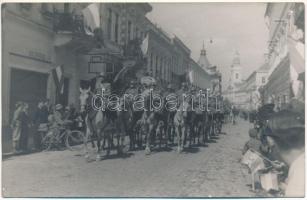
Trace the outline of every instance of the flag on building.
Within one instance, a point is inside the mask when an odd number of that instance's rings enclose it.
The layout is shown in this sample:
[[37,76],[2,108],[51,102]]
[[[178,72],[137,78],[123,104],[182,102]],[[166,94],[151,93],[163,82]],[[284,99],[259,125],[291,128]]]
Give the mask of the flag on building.
[[148,50],[149,36],[147,33],[146,36],[142,42],[141,47],[140,47],[143,54],[144,55],[146,55]]
[[89,6],[82,10],[82,12],[84,19],[84,27],[86,34],[90,35],[94,35],[94,30],[100,27],[100,17],[99,6],[97,3],[93,3],[89,5]]
[[52,70],[52,73],[53,77],[56,87],[57,92],[61,94],[63,94],[64,90],[64,79],[63,72],[64,74],[63,66],[58,66]]

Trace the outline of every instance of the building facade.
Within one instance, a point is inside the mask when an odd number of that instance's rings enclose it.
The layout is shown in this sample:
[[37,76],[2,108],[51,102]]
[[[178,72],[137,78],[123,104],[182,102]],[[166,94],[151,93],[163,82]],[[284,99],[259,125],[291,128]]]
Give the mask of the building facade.
[[[30,107],[30,115],[32,115],[38,101],[42,99],[47,98],[54,100],[55,86],[51,73],[52,69],[59,65],[63,65],[65,69],[64,76],[64,89],[66,93],[64,100],[67,104],[76,102],[79,82],[78,77],[79,74],[76,61],[77,56],[70,52],[56,49],[54,43],[56,34],[53,28],[53,20],[49,15],[44,12],[45,8],[43,4],[38,4],[6,3],[2,10],[3,27],[2,32],[2,43],[3,47],[2,56],[2,92],[3,114],[3,125],[8,124],[13,112],[16,101],[23,101],[28,103]],[[67,4],[57,4],[54,9],[66,11]]]
[[190,61],[190,65],[191,75],[190,73],[191,84],[198,87],[199,88],[204,90],[212,87],[211,84],[212,76],[211,76],[201,67],[192,59]]
[[122,68],[122,61],[125,57],[127,50],[134,41],[140,42],[148,36],[147,66],[143,67],[153,71],[154,76],[163,84],[173,83],[177,87],[182,81],[181,77],[187,72],[190,66],[190,50],[177,36],[171,37],[147,19],[145,15],[153,9],[149,3],[113,3],[97,4],[99,15],[99,27],[96,33],[90,34],[85,30],[85,19],[82,12],[91,4],[87,3],[13,3],[4,5],[2,11],[3,27],[2,32],[3,40],[3,49],[2,53],[3,65],[2,69],[3,77],[2,81],[3,103],[3,125],[8,126],[17,101],[23,101],[29,103],[31,111],[34,111],[39,100],[48,99],[54,104],[57,100],[56,93],[56,86],[51,72],[58,66],[62,66],[64,73],[64,90],[60,100],[64,105],[73,104],[78,108],[79,100],[79,86],[88,86],[93,78],[99,73],[105,71],[111,79]]
[[269,53],[269,61],[268,63],[270,68],[268,74],[268,83],[262,88],[264,103],[274,103],[277,109],[281,109],[287,105],[292,98],[300,98],[304,101],[304,83],[299,78],[300,74],[304,74],[305,69],[304,64],[305,59],[304,54],[305,41],[304,34],[305,31],[304,26],[304,3],[268,3],[265,14],[265,19],[269,32],[269,43],[268,47]]
[[222,94],[222,85],[221,81],[222,79],[221,74],[217,69],[217,67],[212,65],[207,57],[207,52],[204,46],[204,44],[201,50],[199,58],[197,62],[197,66],[196,68],[196,63],[191,62],[194,67],[195,71],[195,75],[197,83],[202,88],[209,88],[214,95],[218,95],[218,96]]
[[247,97],[247,102],[246,109],[252,111],[258,109],[262,102],[261,101],[261,97],[259,91],[260,88],[264,86],[267,82],[267,76],[269,68],[268,64],[266,63],[256,70],[245,80],[244,89],[246,91]]
[[248,94],[247,93],[245,88],[246,84],[246,83],[242,78],[242,67],[240,61],[240,55],[238,51],[236,51],[233,58],[232,63],[230,66],[230,73],[229,84],[227,88],[228,89],[223,92],[223,96],[231,102],[236,108],[243,109],[247,109],[249,102]]

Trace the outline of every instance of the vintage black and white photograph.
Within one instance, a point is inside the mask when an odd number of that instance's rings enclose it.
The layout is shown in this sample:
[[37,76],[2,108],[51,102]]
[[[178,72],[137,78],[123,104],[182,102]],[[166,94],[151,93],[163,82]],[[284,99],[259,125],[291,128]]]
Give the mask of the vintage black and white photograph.
[[1,3],[1,37],[2,143],[2,162],[1,191],[3,197],[142,197],[200,198],[219,197],[229,198],[244,197],[248,198],[271,197],[305,197],[305,5],[301,2],[218,2],[179,3],[169,2],[30,2],[11,3]]

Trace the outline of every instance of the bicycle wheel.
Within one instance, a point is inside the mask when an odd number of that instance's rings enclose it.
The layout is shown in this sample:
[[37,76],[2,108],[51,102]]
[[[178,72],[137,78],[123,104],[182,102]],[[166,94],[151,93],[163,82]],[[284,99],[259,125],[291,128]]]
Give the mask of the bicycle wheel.
[[47,134],[44,138],[43,136],[42,142],[42,146],[43,150],[47,151],[50,150],[51,147],[53,143],[53,139],[54,140],[52,135],[51,134]]
[[70,150],[80,150],[84,148],[85,141],[85,137],[82,131],[74,130],[72,131],[67,132],[66,141],[66,147]]

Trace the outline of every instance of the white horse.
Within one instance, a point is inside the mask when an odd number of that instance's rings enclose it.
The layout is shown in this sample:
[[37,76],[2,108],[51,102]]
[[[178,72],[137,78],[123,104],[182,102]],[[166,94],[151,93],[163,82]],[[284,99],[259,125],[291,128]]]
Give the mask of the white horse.
[[[95,135],[97,139],[97,150],[96,161],[101,160],[101,154],[100,156],[101,146],[101,141],[103,138],[102,131],[106,128],[109,123],[109,121],[103,113],[101,109],[97,111],[93,109],[91,103],[91,99],[92,95],[90,91],[90,87],[87,89],[81,89],[80,87],[80,104],[81,108],[80,112],[85,114],[86,133],[85,140],[85,157],[88,161],[89,157],[88,149],[87,145],[88,141],[91,136]],[[108,151],[107,154],[109,153]]]

